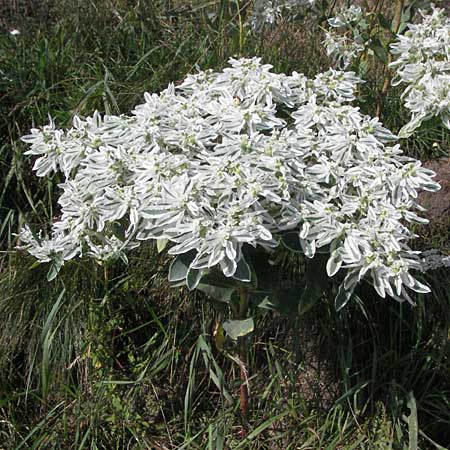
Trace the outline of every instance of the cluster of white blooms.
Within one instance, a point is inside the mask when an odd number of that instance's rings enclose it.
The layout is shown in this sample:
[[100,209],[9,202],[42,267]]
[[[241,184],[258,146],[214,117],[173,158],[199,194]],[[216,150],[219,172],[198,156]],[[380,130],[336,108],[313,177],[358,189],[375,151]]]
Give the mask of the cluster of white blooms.
[[438,250],[434,249],[428,250],[423,252],[421,256],[421,268],[420,268],[422,272],[426,272],[443,268],[450,268],[450,256],[443,254]]
[[306,8],[313,6],[316,0],[254,0],[253,8],[250,20],[250,24],[253,30],[257,31],[261,30],[264,26],[273,25],[282,17],[288,15],[293,15]]
[[177,89],[172,85],[159,94],[145,94],[145,103],[136,107],[132,116],[101,116],[97,113],[85,120],[75,117],[72,128],[65,131],[57,129],[53,122],[22,139],[32,145],[27,154],[38,156],[33,168],[40,177],[60,170],[65,176],[59,201],[61,212],[49,239],[43,239],[24,229],[21,238],[29,252],[42,261],[53,261],[54,274],[65,261],[78,256],[88,255],[101,260],[124,256],[125,251],[148,239],[168,240],[170,255],[191,254],[190,268],[202,272],[217,267],[228,277],[233,277],[244,258],[243,246],[260,246],[269,251],[280,244],[285,233],[295,231],[306,256],[312,258],[319,249],[330,254],[327,269],[329,277],[346,268],[346,286],[349,290],[364,277],[372,281],[379,294],[409,299],[405,287],[423,293],[429,289],[413,278],[409,269],[419,269],[419,256],[406,245],[411,234],[405,223],[425,221],[414,212],[419,189],[435,191],[440,186],[432,180],[434,173],[415,160],[402,156],[394,135],[382,126],[378,120],[364,115],[352,105],[359,80],[354,73],[330,70],[311,79],[295,72],[291,75],[271,73],[271,65],[263,65],[258,58],[230,60],[231,66],[218,74],[209,70],[188,76]]
[[431,14],[427,15],[422,13],[423,19],[420,24],[409,24],[406,33],[398,36],[398,41],[391,45],[391,52],[399,57],[391,65],[397,72],[392,84],[397,85],[403,82],[408,85],[402,95],[406,106],[412,113],[411,121],[403,127],[399,134],[402,137],[407,137],[422,124],[422,122],[436,116],[440,117],[446,127],[450,129],[450,18],[446,17],[444,9],[433,8]]
[[363,37],[363,33],[367,29],[368,25],[365,19],[365,15],[360,7],[352,5],[343,10],[335,17],[329,19],[328,22],[331,28],[325,33],[324,45],[328,56],[332,58],[337,66],[344,68],[350,66],[355,59],[366,49],[367,39]]

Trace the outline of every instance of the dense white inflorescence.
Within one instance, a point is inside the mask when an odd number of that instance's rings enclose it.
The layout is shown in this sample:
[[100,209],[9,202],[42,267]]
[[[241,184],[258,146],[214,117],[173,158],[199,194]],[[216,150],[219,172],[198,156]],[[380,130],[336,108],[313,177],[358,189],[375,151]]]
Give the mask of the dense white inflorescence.
[[434,249],[428,250],[423,252],[421,256],[421,271],[424,272],[446,268],[450,268],[450,256],[442,253],[439,250]]
[[279,246],[284,232],[295,229],[306,257],[312,258],[319,249],[330,254],[326,270],[331,277],[341,270],[346,270],[345,286],[350,289],[364,277],[372,281],[379,295],[410,300],[406,288],[425,293],[429,290],[409,273],[420,266],[418,252],[409,250],[408,241],[412,236],[406,222],[427,222],[416,214],[418,190],[439,190],[439,185],[432,180],[433,172],[421,166],[420,162],[403,156],[394,136],[378,120],[364,115],[352,105],[359,80],[352,72],[327,71],[311,79],[295,72],[291,75],[271,73],[271,65],[263,65],[258,58],[230,60],[231,66],[216,74],[209,70],[188,76],[179,87],[171,85],[159,94],[145,94],[145,103],[136,107],[132,116],[101,116],[97,112],[85,121],[75,116],[72,129],[62,131],[53,122],[23,138],[32,148],[26,153],[37,157],[34,168],[39,177],[58,171],[65,175],[60,197],[61,215],[54,224],[50,238],[41,238],[25,228],[20,236],[25,248],[40,261],[53,261],[51,276],[55,275],[64,262],[76,257],[90,256],[102,261],[125,256],[126,251],[149,239],[170,241],[169,254],[196,253],[190,267],[199,271],[217,267],[228,277],[233,276],[243,256],[243,246],[259,246],[269,250]]
[[450,18],[446,17],[444,9],[433,8],[431,14],[427,15],[422,13],[423,19],[420,24],[409,24],[408,29],[404,35],[398,35],[398,41],[391,45],[391,52],[398,57],[390,66],[398,71],[393,81],[394,86],[404,82],[407,86],[401,97],[405,100],[405,105],[412,113],[411,121],[403,127],[399,134],[402,137],[410,136],[424,121],[436,116],[440,117],[446,127],[450,129]]
[[363,33],[369,27],[365,19],[365,15],[360,7],[352,5],[347,8],[343,9],[334,17],[328,20],[330,28],[325,34],[324,44],[328,56],[330,56],[336,65],[341,68],[345,68],[351,65],[366,48],[367,43],[367,39],[363,37]]

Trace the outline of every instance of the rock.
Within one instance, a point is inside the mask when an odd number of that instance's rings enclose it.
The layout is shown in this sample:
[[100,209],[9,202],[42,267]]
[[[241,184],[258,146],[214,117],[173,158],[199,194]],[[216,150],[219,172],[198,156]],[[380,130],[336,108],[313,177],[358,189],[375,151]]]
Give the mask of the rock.
[[422,192],[419,196],[419,204],[428,209],[423,215],[429,219],[430,223],[423,226],[419,226],[416,232],[420,236],[416,241],[415,245],[418,249],[433,248],[446,252],[450,249],[450,158],[447,157],[437,160],[425,162],[423,166],[436,172],[435,180],[440,183],[441,189],[436,192]]
[[430,220],[432,222],[442,219],[446,216],[450,216],[450,158],[442,158],[438,160],[425,162],[423,166],[436,172],[436,177],[433,179],[441,184],[441,189],[437,192],[422,192],[419,196],[419,203],[427,209],[426,215]]

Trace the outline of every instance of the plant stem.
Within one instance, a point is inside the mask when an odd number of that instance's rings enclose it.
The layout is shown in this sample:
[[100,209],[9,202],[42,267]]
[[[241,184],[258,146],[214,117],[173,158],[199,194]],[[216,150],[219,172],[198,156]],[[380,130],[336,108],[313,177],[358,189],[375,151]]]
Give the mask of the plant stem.
[[105,262],[103,265],[103,281],[104,293],[102,302],[106,302],[107,298],[108,300],[109,279],[108,267],[107,266]]
[[243,18],[241,12],[241,5],[239,1],[236,2],[238,11],[239,31],[239,55],[242,56],[243,48],[243,38],[244,34],[243,23]]
[[[246,437],[248,426],[248,406],[249,400],[248,381],[248,373],[246,368],[247,352],[245,337],[240,337],[238,340],[238,354],[240,362],[240,375],[241,379],[240,392],[240,404],[242,423],[241,437]],[[245,286],[240,289],[239,319],[244,319],[247,313],[248,307],[248,290]]]
[[[392,54],[388,51],[388,56],[387,63],[385,69],[385,76],[382,88],[378,97],[377,101],[376,116],[380,117],[382,110],[382,99],[386,94],[390,86],[392,77],[390,72],[389,65],[392,61]],[[400,27],[402,14],[405,4],[405,0],[397,0],[391,29],[392,29],[393,34],[397,34]]]

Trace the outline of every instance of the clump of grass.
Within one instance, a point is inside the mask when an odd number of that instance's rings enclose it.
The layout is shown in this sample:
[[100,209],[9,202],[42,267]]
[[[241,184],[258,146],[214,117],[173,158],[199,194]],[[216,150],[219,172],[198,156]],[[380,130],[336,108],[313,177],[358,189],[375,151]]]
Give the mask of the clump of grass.
[[448,385],[448,280],[440,273],[430,277],[435,299],[419,298],[416,310],[407,305],[379,300],[369,287],[362,287],[348,309],[336,315],[333,304],[326,297],[294,326],[282,317],[268,311],[257,319],[257,330],[251,338],[255,344],[249,361],[251,394],[250,431],[244,442],[238,435],[238,403],[239,373],[235,365],[214,347],[212,333],[217,314],[203,297],[167,287],[167,264],[150,246],[132,256],[129,267],[110,266],[106,285],[104,268],[90,263],[66,267],[58,280],[50,286],[44,279],[45,267],[33,267],[30,258],[19,255],[9,265],[10,272],[2,274],[0,304],[2,354],[0,358],[2,435],[11,446],[58,448],[63,442],[64,448],[126,448],[130,445],[140,448],[222,448],[268,449],[299,448],[355,448],[382,448],[382,442],[392,442],[392,449],[408,445],[412,432],[422,448],[440,448],[427,445],[433,440],[444,448],[449,443]]

